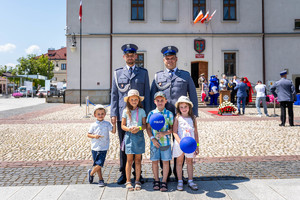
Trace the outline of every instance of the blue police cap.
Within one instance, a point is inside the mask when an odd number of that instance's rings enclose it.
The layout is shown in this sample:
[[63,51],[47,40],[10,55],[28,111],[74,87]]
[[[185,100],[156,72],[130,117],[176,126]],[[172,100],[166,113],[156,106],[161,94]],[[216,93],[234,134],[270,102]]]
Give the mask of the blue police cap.
[[280,73],[281,77],[282,76],[288,73],[287,72],[286,70],[282,71]]
[[173,55],[177,55],[175,54],[179,51],[178,50],[175,46],[168,46],[164,47],[161,51],[161,53],[164,55],[162,56]]
[[126,44],[122,46],[121,49],[123,50],[124,54],[129,53],[137,53],[135,52],[139,49],[138,48],[135,44]]

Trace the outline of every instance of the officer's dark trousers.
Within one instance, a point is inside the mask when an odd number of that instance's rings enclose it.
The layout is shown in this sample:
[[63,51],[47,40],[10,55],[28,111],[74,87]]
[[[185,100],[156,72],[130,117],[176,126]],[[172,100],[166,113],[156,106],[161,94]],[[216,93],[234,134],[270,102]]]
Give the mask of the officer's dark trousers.
[[236,91],[234,90],[232,90],[231,93],[231,103],[234,104],[235,104]]
[[[124,175],[126,176],[126,171],[125,173],[127,158],[127,154],[126,156],[125,151],[121,151],[121,148],[120,150],[120,172]],[[120,145],[121,145],[124,138],[126,132],[123,129],[122,131],[121,125],[121,121],[117,121],[117,126],[119,139]],[[133,162],[133,167],[135,170],[135,162]],[[134,171],[133,174],[135,173]]]
[[294,125],[293,112],[293,102],[283,101],[284,102],[280,102],[281,114],[281,123],[284,124],[285,124],[286,120],[286,108],[288,108],[289,122],[290,125]]

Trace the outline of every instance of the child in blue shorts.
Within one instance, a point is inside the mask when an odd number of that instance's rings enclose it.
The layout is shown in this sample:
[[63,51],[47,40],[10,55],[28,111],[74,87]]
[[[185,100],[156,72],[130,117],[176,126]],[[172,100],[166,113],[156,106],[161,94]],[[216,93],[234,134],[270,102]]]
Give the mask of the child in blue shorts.
[[93,169],[89,169],[88,171],[88,175],[89,183],[93,183],[94,176],[93,176],[97,171],[99,178],[99,184],[97,184],[101,187],[105,187],[104,181],[102,175],[101,168],[103,167],[106,156],[107,151],[109,148],[109,131],[113,132],[111,133],[116,133],[116,124],[115,122],[112,126],[110,122],[104,120],[106,114],[106,110],[103,105],[96,105],[94,109],[94,115],[97,119],[97,121],[92,124],[91,125],[87,135],[90,138],[92,138],[91,142],[91,146],[93,161],[94,161],[93,165]]
[[[167,183],[167,179],[169,171],[169,161],[172,160],[171,146],[170,139],[170,135],[172,132],[173,121],[174,117],[171,111],[167,110],[165,107],[167,100],[165,94],[161,91],[154,94],[154,102],[156,106],[156,109],[150,112],[147,118],[147,132],[149,137],[151,141],[150,150],[150,159],[152,162],[152,167],[155,181],[153,183],[153,190],[159,190],[163,192],[168,191]],[[165,123],[162,129],[158,131],[151,128],[149,123],[150,117],[155,113],[161,113],[165,119]],[[162,160],[163,164],[163,176],[161,184],[159,180],[158,164],[159,160]]]

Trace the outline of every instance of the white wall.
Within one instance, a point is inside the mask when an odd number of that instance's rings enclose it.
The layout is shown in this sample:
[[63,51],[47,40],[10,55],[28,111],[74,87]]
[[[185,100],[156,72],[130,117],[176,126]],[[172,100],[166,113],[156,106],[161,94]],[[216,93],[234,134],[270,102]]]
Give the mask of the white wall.
[[288,78],[292,80],[292,74],[300,74],[300,38],[299,36],[297,37],[268,37],[266,40],[266,72],[267,70],[266,76],[266,80],[276,80],[280,79],[280,77],[279,73],[284,69],[289,69]]
[[293,32],[300,33],[300,31],[298,30],[294,30],[294,27],[295,19],[300,19],[300,1],[298,0],[265,0],[265,32],[270,33],[289,33]]
[[[82,51],[82,89],[110,89],[110,82],[109,78],[110,74],[109,71],[110,63],[109,48],[110,50],[109,44],[110,46],[109,38],[102,38],[93,37],[89,38],[82,38],[82,44],[83,42]],[[76,52],[71,52],[68,47],[68,68],[67,73],[68,85],[68,89],[79,89],[80,71],[80,42],[77,43],[77,48]],[[100,85],[97,85],[97,82],[100,82]],[[69,45],[71,45],[69,41]]]

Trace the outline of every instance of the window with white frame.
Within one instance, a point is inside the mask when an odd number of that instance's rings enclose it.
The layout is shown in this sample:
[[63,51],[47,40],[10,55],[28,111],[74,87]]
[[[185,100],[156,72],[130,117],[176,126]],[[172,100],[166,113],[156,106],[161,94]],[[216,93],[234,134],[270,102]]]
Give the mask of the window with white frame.
[[193,0],[193,20],[197,17],[198,13],[202,10],[203,15],[205,15],[206,11],[206,0]]
[[66,70],[66,63],[62,63],[61,66],[61,70]]
[[236,75],[236,53],[234,52],[227,52],[225,53],[224,54],[224,74],[226,74],[228,76],[232,76]]
[[144,21],[145,17],[144,19],[145,8],[144,10],[145,6],[145,0],[131,0],[131,20],[134,21]]
[[229,20],[233,20],[233,21],[237,20],[237,0],[223,0],[223,19],[224,21]]

